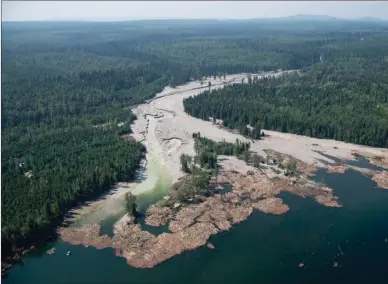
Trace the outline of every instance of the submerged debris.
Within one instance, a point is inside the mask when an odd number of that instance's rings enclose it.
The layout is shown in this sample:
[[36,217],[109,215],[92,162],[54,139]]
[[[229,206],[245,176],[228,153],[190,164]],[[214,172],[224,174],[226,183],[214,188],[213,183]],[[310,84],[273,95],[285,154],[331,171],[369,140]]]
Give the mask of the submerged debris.
[[55,252],[56,248],[54,247],[52,248],[48,250],[47,249],[47,254],[51,254],[49,255],[55,254]]
[[342,256],[343,254],[344,256],[344,254],[341,249],[340,245],[338,245],[338,248]]

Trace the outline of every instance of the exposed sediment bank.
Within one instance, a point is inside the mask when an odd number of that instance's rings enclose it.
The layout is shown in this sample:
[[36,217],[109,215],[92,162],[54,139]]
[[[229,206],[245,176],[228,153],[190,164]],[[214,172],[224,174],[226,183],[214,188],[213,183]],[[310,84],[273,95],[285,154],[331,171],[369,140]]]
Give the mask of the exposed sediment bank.
[[[168,223],[168,232],[156,236],[147,231],[143,230],[139,224],[135,224],[132,219],[127,216],[116,224],[114,237],[110,238],[106,235],[100,236],[100,225],[96,223],[80,228],[62,228],[59,232],[63,240],[69,243],[77,245],[92,246],[98,249],[111,248],[116,249],[116,255],[124,257],[131,266],[141,268],[150,268],[186,250],[191,250],[207,244],[210,237],[220,232],[230,230],[232,226],[245,220],[256,210],[271,214],[284,214],[290,209],[281,199],[275,196],[282,191],[287,191],[305,197],[312,197],[323,206],[340,207],[337,198],[333,195],[332,190],[322,185],[310,184],[305,175],[299,178],[294,184],[291,179],[281,175],[277,178],[271,179],[262,170],[254,168],[244,173],[237,171],[229,161],[237,158],[224,156],[221,165],[228,165],[227,170],[223,169],[214,183],[219,184],[228,184],[232,185],[232,190],[224,194],[215,194],[209,197],[202,197],[202,202],[191,204],[184,204],[176,209],[151,204],[147,211],[146,223],[151,226],[158,226]],[[300,162],[300,168],[307,167]]]
[[[316,167],[324,168],[336,163],[329,158],[322,156],[319,152],[344,160],[354,159],[356,154],[365,156],[374,164],[382,166],[388,164],[388,150],[386,149],[363,146],[332,140],[319,139],[274,131],[265,130],[266,136],[261,140],[252,140],[214,124],[210,121],[204,121],[190,116],[184,112],[183,99],[197,95],[209,87],[202,87],[198,80],[175,88],[167,87],[147,103],[138,105],[129,110],[136,114],[137,118],[131,126],[133,132],[130,137],[146,145],[147,151],[147,161],[153,160],[167,170],[172,179],[172,184],[184,175],[181,170],[179,158],[181,154],[194,155],[194,141],[191,134],[199,131],[203,136],[216,141],[234,142],[238,139],[243,142],[251,142],[250,150],[264,157],[266,149],[288,155],[308,164],[305,170],[313,172]],[[111,202],[121,196],[113,192],[124,193],[131,191],[136,194],[149,190],[153,186],[143,186],[136,183],[128,183],[119,185],[112,190],[113,194],[109,194],[99,201],[89,203],[74,212],[78,216],[88,215],[92,212],[100,210],[102,215],[109,211],[114,212],[118,202]],[[235,75],[227,75],[224,80],[208,78],[211,83],[211,89],[217,89],[229,84],[240,83],[243,78],[247,78],[248,74],[239,74]],[[294,71],[281,71],[271,73],[251,74],[261,78],[265,76],[280,76],[284,73]],[[87,222],[99,219],[88,218]],[[336,167],[336,172],[344,170]]]
[[[326,168],[331,164],[330,172],[344,172],[346,168],[340,165],[334,165],[335,161],[318,153],[318,151],[343,160],[354,159],[353,153],[361,153],[375,157],[384,157],[388,156],[388,150],[363,146],[332,140],[319,139],[265,130],[266,136],[261,140],[251,140],[216,125],[209,121],[204,121],[187,115],[183,108],[183,99],[199,94],[203,88],[199,82],[192,82],[176,88],[167,88],[146,104],[135,106],[132,111],[139,117],[132,126],[132,137],[146,146],[148,152],[147,157],[153,156],[171,176],[174,184],[185,174],[181,171],[180,160],[181,154],[194,155],[194,141],[192,134],[198,132],[203,136],[216,141],[234,142],[238,139],[243,142],[251,142],[250,150],[273,161],[261,169],[254,168],[233,157],[219,157],[222,169],[215,183],[229,184],[233,187],[230,192],[223,194],[215,194],[195,204],[183,204],[174,208],[151,206],[146,213],[146,224],[153,226],[168,225],[169,232],[156,236],[142,229],[140,224],[136,224],[127,216],[115,225],[114,237],[100,236],[101,225],[97,222],[80,228],[60,228],[59,233],[64,241],[75,245],[93,246],[100,249],[109,247],[115,249],[117,255],[126,258],[129,265],[136,267],[149,268],[187,250],[206,245],[212,235],[231,229],[234,224],[241,222],[248,218],[255,209],[270,214],[285,214],[289,209],[277,195],[282,191],[287,191],[302,197],[308,197],[325,206],[342,207],[338,199],[330,188],[323,185],[312,183],[307,178],[320,168]],[[225,85],[239,82],[249,74],[228,75],[224,80],[211,80],[211,89],[221,88]],[[285,170],[279,168],[279,161],[284,166],[293,163],[300,174],[300,177],[289,177]],[[278,72],[271,75],[279,76],[284,72]],[[383,178],[377,175],[377,181]],[[260,73],[259,77],[266,76]],[[382,158],[378,161],[386,161]]]

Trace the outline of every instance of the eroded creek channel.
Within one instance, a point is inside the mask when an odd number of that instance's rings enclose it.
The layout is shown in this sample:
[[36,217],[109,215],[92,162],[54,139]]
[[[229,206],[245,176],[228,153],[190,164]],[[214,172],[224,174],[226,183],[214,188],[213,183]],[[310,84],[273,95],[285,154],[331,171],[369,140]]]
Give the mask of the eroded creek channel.
[[[215,247],[214,251],[205,246],[191,251],[186,251],[150,269],[138,269],[128,266],[124,258],[116,257],[113,249],[98,250],[92,247],[75,246],[67,244],[60,240],[28,256],[23,263],[15,265],[3,279],[4,283],[206,283],[282,283],[286,282],[293,283],[386,283],[385,271],[388,260],[388,191],[378,187],[369,177],[351,169],[342,174],[330,173],[323,169],[317,171],[312,180],[328,185],[341,200],[342,208],[331,208],[320,205],[311,198],[304,198],[285,192],[278,195],[291,208],[286,214],[278,215],[267,214],[254,210],[251,216],[243,222],[235,225],[229,230],[212,236],[210,240]],[[144,212],[147,206],[165,195],[172,180],[167,166],[161,163],[157,151],[149,153],[146,178],[141,185],[145,187],[138,196],[140,210]],[[111,234],[113,225],[123,214],[123,205],[117,200],[118,213],[110,216],[103,221],[101,233]],[[362,167],[373,167],[367,160],[351,161],[352,165]],[[156,235],[167,229],[146,227],[142,219],[141,226]],[[87,223],[95,217],[86,215],[81,223]],[[50,255],[45,252],[52,247],[56,248],[55,254]],[[72,251],[71,256],[65,256],[68,250]],[[301,263],[305,264],[303,268],[297,267]]]

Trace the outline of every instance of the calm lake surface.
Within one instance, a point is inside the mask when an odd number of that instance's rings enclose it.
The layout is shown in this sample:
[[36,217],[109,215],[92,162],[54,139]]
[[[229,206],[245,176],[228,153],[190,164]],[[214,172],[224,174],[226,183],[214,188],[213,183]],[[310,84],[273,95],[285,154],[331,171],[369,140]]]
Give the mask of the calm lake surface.
[[[291,211],[279,216],[267,214],[256,211],[244,222],[236,225],[229,231],[212,237],[211,241],[217,249],[211,250],[205,247],[183,253],[151,269],[136,269],[126,265],[126,260],[115,256],[113,249],[98,250],[79,246],[72,246],[59,241],[28,257],[23,264],[17,264],[9,272],[8,276],[2,279],[3,284],[30,283],[48,284],[59,283],[178,283],[313,283],[366,283],[371,284],[388,283],[388,191],[377,187],[375,183],[365,176],[350,169],[343,174],[330,174],[320,170],[313,179],[326,184],[333,189],[343,205],[343,208],[326,208],[310,199],[304,199],[286,192],[280,195],[289,206]],[[52,246],[56,246],[56,253],[52,256],[44,252]],[[365,167],[370,165],[364,160],[351,164]],[[72,251],[71,257],[64,256],[68,250]],[[300,262],[305,264],[305,268],[297,268]],[[336,261],[339,267],[332,267]],[[111,227],[108,222],[106,228]]]

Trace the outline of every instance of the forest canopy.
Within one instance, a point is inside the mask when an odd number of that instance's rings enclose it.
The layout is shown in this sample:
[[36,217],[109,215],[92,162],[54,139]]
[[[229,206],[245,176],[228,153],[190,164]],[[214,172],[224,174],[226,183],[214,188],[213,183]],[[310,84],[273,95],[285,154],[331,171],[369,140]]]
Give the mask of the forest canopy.
[[332,138],[359,143],[387,147],[387,25],[367,22],[317,22],[309,23],[274,21],[260,21],[173,20],[169,21],[142,21],[107,23],[3,23],[2,64],[2,256],[9,256],[18,249],[38,243],[48,237],[65,213],[79,202],[98,196],[117,181],[132,180],[145,150],[140,143],[125,140],[125,135],[131,132],[130,126],[135,117],[129,108],[151,98],[168,84],[174,86],[195,79],[211,76],[220,76],[226,73],[253,72],[282,69],[304,69],[303,74],[255,82],[242,86],[233,86],[224,90],[185,101],[186,111],[195,116],[203,118],[210,116],[223,119],[229,127],[238,128],[245,124],[259,124],[264,128]]
[[[223,120],[224,127],[238,129],[245,135],[254,132],[256,128],[287,132],[321,138],[327,138],[371,146],[388,147],[388,56],[387,49],[383,47],[388,45],[388,38],[384,36],[374,36],[370,38],[339,42],[332,49],[322,54],[322,62],[315,63],[309,68],[278,77],[271,77],[260,80],[254,77],[246,80],[247,84],[236,84],[225,88],[221,90],[205,91],[198,96],[184,100],[185,111],[191,115],[206,120],[210,117]],[[254,130],[248,130],[247,125],[252,126]]]

